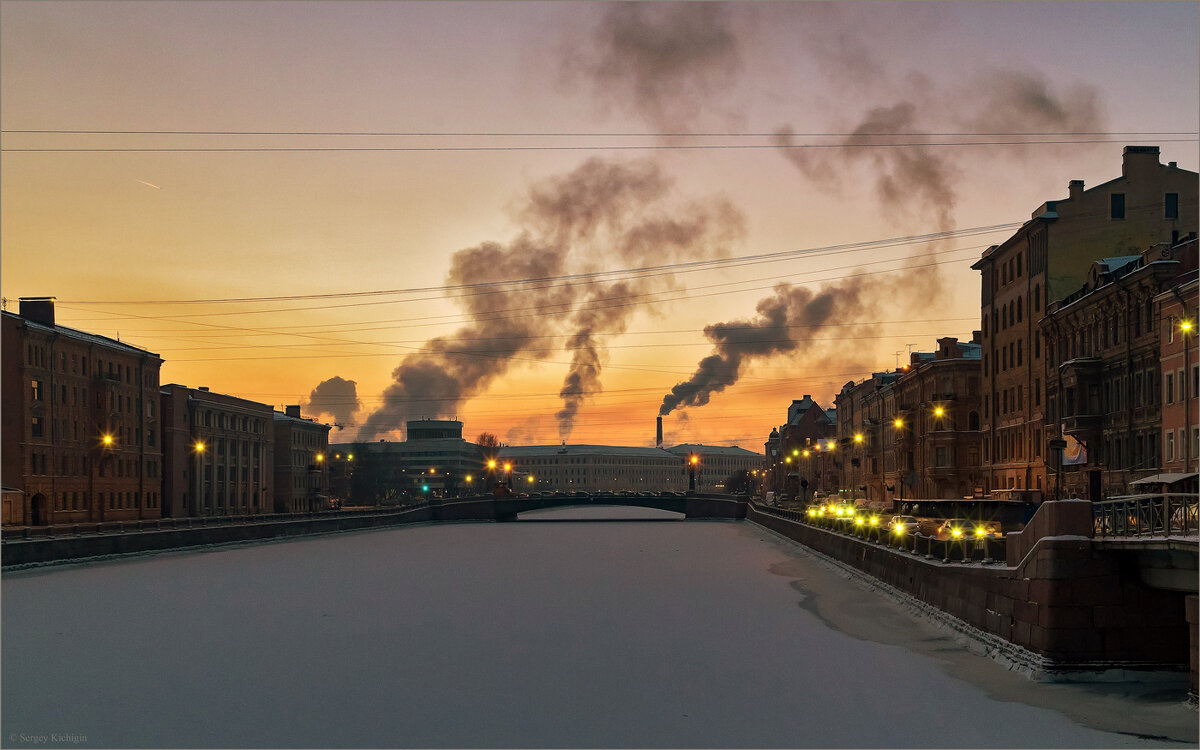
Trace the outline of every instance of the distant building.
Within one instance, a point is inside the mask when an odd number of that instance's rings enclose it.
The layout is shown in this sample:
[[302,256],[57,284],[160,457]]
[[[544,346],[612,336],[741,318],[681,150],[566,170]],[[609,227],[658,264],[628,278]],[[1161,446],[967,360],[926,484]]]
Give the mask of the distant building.
[[837,415],[835,409],[823,409],[806,393],[802,399],[793,400],[787,411],[787,422],[771,433],[778,436],[778,456],[767,463],[768,479],[765,487],[788,499],[811,498],[816,491],[831,492],[836,490],[837,478],[829,459],[821,454],[821,450],[834,444],[837,433]]
[[274,410],[271,406],[224,394],[210,392],[208,388],[193,388],[169,383],[161,388],[162,420],[162,443],[165,469],[163,473],[163,515],[173,517],[255,514],[274,512],[275,438]]
[[[1197,269],[1195,240],[1175,246],[1160,244],[1138,255],[1105,258],[1093,264],[1087,281],[1074,293],[1050,305],[1039,326],[1047,354],[1046,433],[1067,440],[1068,447],[1063,459],[1062,495],[1097,500],[1130,492],[1131,483],[1161,473],[1165,457],[1162,441],[1165,425],[1162,408],[1166,400],[1160,334],[1174,335],[1159,316],[1163,305],[1162,293],[1185,274],[1193,280]],[[1055,455],[1049,455],[1051,487],[1057,487]]]
[[883,506],[891,502],[895,487],[889,488],[884,469],[885,465],[891,466],[894,473],[895,460],[884,438],[893,436],[894,400],[891,386],[898,376],[897,372],[873,372],[871,377],[857,383],[847,383],[835,398],[838,421],[837,433],[843,450],[839,453],[838,470],[843,492],[843,499],[856,501],[863,498],[870,505]]
[[158,441],[159,373],[162,361],[157,354],[118,341],[55,324],[54,298],[21,298],[19,315],[3,311],[2,375],[2,443],[3,524],[10,525],[39,525],[160,518],[162,454]]
[[685,463],[685,470],[690,465],[690,456],[696,456],[696,492],[726,492],[725,482],[731,477],[746,472],[753,472],[754,477],[764,468],[762,455],[738,447],[714,446],[699,444],[682,444],[667,448],[667,451],[680,458]]
[[503,464],[512,464],[514,490],[519,491],[578,491],[595,492],[618,491],[688,491],[688,477],[683,458],[666,449],[627,446],[587,445],[549,445],[545,446],[506,446],[499,449],[496,473],[490,476],[493,481],[506,479]]
[[308,512],[329,508],[329,496],[328,492],[329,470],[326,458],[329,451],[328,434],[331,426],[301,417],[299,405],[288,405],[283,412],[273,412],[274,447],[274,507],[277,512]]
[[864,498],[868,504],[885,507],[905,498],[949,499],[981,495],[980,409],[981,349],[976,331],[975,341],[960,342],[954,337],[940,338],[936,352],[911,352],[909,363],[895,372],[873,374],[871,378],[844,386],[837,399],[839,419],[837,452],[826,452],[834,460],[838,482],[845,500]]
[[361,505],[394,504],[430,496],[452,496],[472,494],[483,491],[485,456],[481,446],[463,439],[463,422],[455,420],[413,420],[406,423],[405,440],[400,442],[390,441],[342,443],[331,446],[332,460],[330,467],[333,496],[345,504]]
[[972,267],[981,273],[981,301],[983,388],[983,484],[986,491],[1002,488],[1032,489],[1045,494],[1047,478],[1047,416],[1042,398],[1049,372],[1038,322],[1052,302],[1065,299],[1085,284],[1094,259],[1140,255],[1144,249],[1162,242],[1174,243],[1198,228],[1198,174],[1159,162],[1158,146],[1127,146],[1124,151],[1121,176],[1088,190],[1080,179],[1069,182],[1067,199],[1047,202],[1034,211],[1031,219],[1002,244],[989,248]]

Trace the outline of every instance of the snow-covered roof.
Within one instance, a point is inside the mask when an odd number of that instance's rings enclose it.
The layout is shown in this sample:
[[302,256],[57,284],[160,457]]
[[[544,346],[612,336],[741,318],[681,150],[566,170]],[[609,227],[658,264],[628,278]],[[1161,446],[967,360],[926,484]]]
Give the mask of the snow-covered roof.
[[499,456],[513,458],[546,457],[562,455],[571,456],[613,456],[659,458],[672,457],[665,449],[657,448],[630,446],[619,446],[580,444],[524,446],[504,446],[499,449]]
[[110,348],[126,350],[129,354],[146,355],[161,359],[159,355],[148,350],[114,339],[96,334],[89,333],[61,325],[48,326],[25,317],[8,311],[3,311],[3,315],[16,319],[30,328],[54,333],[60,336]]

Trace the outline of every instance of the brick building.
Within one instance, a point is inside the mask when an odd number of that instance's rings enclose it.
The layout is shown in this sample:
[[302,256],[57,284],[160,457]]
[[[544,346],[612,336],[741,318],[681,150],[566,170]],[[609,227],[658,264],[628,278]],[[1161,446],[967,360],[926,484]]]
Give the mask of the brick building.
[[21,298],[19,315],[3,311],[3,440],[2,483],[5,488],[4,525],[38,525],[160,518],[162,453],[158,443],[159,373],[162,361],[158,355],[122,342],[55,324],[54,298]]
[[[1159,245],[1140,255],[1106,258],[1093,264],[1087,283],[1064,300],[1051,303],[1039,326],[1046,345],[1046,434],[1068,440],[1061,481],[1063,496],[1096,499],[1128,493],[1129,483],[1158,473],[1163,461],[1161,401],[1162,397],[1160,330],[1154,300],[1187,267],[1195,275],[1195,242],[1177,246]],[[1056,469],[1051,455],[1051,477]]]
[[1144,249],[1162,242],[1173,243],[1197,229],[1198,173],[1161,164],[1157,146],[1127,146],[1124,150],[1121,176],[1088,190],[1080,179],[1069,182],[1067,199],[1043,203],[1010,239],[988,249],[972,267],[981,272],[981,290],[984,489],[1019,488],[1043,491],[1047,488],[1046,426],[1048,422],[1043,399],[1048,371],[1038,322],[1051,302],[1064,299],[1084,285],[1095,258],[1140,255]]
[[329,465],[326,459],[329,450],[328,437],[330,426],[302,417],[299,405],[285,406],[285,412],[273,412],[274,450],[274,505],[276,512],[309,512],[328,508]]
[[865,499],[869,506],[883,507],[891,502],[892,493],[888,490],[884,472],[884,436],[890,432],[892,422],[886,417],[890,410],[885,404],[893,402],[891,385],[897,377],[897,372],[878,372],[858,383],[848,382],[835,398],[838,425],[837,432],[841,448],[837,470],[844,489],[850,489],[848,500]]
[[[1198,302],[1196,269],[1194,265],[1190,272],[1175,280],[1153,300],[1156,318],[1159,325],[1160,365],[1162,372],[1162,387],[1163,473],[1192,475],[1171,489],[1197,492],[1196,475],[1200,458],[1200,353],[1197,348],[1197,312]],[[1195,252],[1197,242],[1193,238],[1190,251]]]
[[274,452],[274,412],[272,406],[198,388],[169,383],[160,390],[162,409],[162,445],[165,469],[163,475],[163,515],[173,517],[256,514],[273,512]]
[[806,393],[802,399],[793,400],[787,411],[787,422],[772,432],[768,442],[768,456],[767,467],[769,474],[766,486],[787,499],[810,499],[818,490],[829,493],[837,491],[837,474],[833,458],[825,450],[834,448],[837,432],[837,415],[834,409],[824,410]]
[[964,343],[953,337],[939,338],[936,352],[911,352],[909,364],[894,373],[874,373],[870,379],[845,385],[837,397],[838,431],[837,477],[841,488],[851,490],[846,500],[864,498],[869,505],[888,508],[895,500],[916,498],[945,499],[974,496],[981,493],[982,460],[980,446],[981,368],[979,332],[973,341]]

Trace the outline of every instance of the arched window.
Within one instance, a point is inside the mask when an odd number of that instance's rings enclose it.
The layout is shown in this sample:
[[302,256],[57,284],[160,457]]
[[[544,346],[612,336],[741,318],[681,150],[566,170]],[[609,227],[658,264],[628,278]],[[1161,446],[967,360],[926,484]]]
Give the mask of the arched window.
[[978,412],[973,411],[968,414],[969,430],[974,431],[978,431],[980,428],[980,420]]

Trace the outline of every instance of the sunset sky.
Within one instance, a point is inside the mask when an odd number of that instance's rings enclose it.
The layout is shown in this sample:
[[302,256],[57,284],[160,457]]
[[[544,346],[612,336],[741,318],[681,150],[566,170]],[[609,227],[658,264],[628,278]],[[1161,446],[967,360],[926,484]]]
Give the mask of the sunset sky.
[[[747,3],[5,2],[0,3],[0,118],[4,132],[0,185],[0,290],[14,312],[18,296],[55,295],[59,322],[149,349],[165,358],[161,379],[279,405],[300,402],[345,426],[330,439],[399,437],[404,418],[458,416],[469,439],[486,430],[511,443],[653,444],[655,417],[663,408],[668,441],[739,445],[757,451],[792,399],[808,394],[829,405],[842,384],[897,365],[896,351],[929,350],[940,335],[968,337],[979,324],[978,277],[968,266],[1047,200],[1065,198],[1072,178],[1092,187],[1119,175],[1124,144],[1158,144],[1166,161],[1197,171],[1200,98],[1199,4],[1192,2]],[[704,385],[692,376],[716,352],[724,375]],[[681,403],[664,409],[664,397],[686,380]]]

